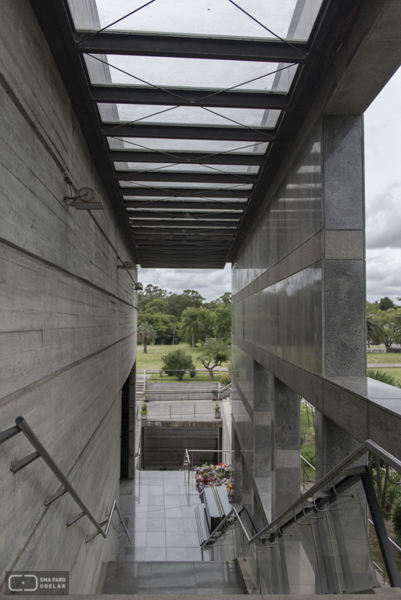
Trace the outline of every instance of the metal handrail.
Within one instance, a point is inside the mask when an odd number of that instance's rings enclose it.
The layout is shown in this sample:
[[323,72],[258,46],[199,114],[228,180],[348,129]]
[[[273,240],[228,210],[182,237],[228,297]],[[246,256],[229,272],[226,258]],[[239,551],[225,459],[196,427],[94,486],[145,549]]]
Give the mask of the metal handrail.
[[293,512],[295,508],[319,491],[334,478],[339,475],[348,467],[369,450],[386,462],[397,471],[401,473],[401,462],[396,458],[371,440],[367,440],[345,459],[322,478],[304,494],[294,502],[282,513],[268,525],[263,528],[249,540],[248,545],[249,545],[270,531],[274,530],[285,517]]
[[[54,499],[58,498],[67,491],[75,501],[96,528],[97,532],[86,539],[86,543],[99,534],[106,538],[110,527],[112,517],[115,510],[117,510],[124,528],[124,530],[128,537],[128,544],[130,540],[130,536],[127,529],[119,508],[117,502],[114,500],[108,519],[101,524],[97,520],[89,509],[82,500],[72,485],[64,475],[58,466],[31,429],[24,418],[21,416],[15,420],[16,425],[23,433],[47,465],[56,476],[62,485],[64,490],[54,495]],[[11,463],[11,470],[14,470],[15,463]],[[106,530],[101,526],[107,523]]]
[[231,511],[230,511],[213,531],[207,540],[205,540],[201,546],[201,550],[205,546],[212,541],[216,534],[223,526],[227,521],[232,514],[234,514],[241,527],[246,538],[249,544],[250,539],[245,527],[235,507],[232,507]]

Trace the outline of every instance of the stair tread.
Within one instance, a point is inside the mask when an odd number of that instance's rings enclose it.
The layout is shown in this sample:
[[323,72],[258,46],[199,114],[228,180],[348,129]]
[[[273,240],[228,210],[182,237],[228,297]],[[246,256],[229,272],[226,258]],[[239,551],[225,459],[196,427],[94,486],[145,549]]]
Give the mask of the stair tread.
[[108,563],[103,589],[103,594],[153,594],[164,595],[165,593],[177,595],[217,595],[225,594],[236,595],[244,593],[233,562],[212,562],[190,561],[184,562],[162,561],[128,563],[115,561]]

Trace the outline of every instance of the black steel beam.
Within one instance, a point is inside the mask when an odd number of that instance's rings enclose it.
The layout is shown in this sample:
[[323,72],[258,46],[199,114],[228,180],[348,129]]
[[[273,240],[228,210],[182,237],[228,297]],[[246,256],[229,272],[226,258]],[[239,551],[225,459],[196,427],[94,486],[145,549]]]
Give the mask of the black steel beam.
[[259,166],[263,164],[265,159],[264,154],[256,154],[251,152],[244,154],[239,153],[210,155],[206,152],[178,152],[174,151],[170,152],[161,150],[153,152],[130,150],[110,150],[110,159],[114,161],[130,162],[171,163],[188,163],[197,164],[201,163],[210,164],[237,165],[254,165]]
[[176,212],[158,211],[153,212],[151,211],[140,210],[142,211],[130,212],[128,216],[131,223],[135,222],[142,219],[152,219],[158,221],[161,219],[179,219],[188,218],[196,220],[220,220],[224,219],[239,221],[243,213],[219,212],[206,213],[196,212],[198,213],[190,212],[185,210]]
[[124,33],[113,33],[103,32],[93,35],[92,31],[81,31],[76,33],[75,38],[78,51],[86,53],[121,55],[151,56],[229,60],[288,63],[295,63],[304,62],[308,48],[305,43],[291,43],[291,45],[275,40],[261,41],[206,37],[200,37],[180,35]]
[[147,172],[120,170],[116,170],[116,175],[119,180],[134,181],[159,182],[167,182],[167,184],[178,182],[185,183],[216,183],[249,184],[253,185],[257,180],[257,175],[249,175],[217,173],[212,171],[206,173],[192,172],[172,172],[163,170],[157,171]]
[[247,199],[251,194],[251,190],[239,190],[234,187],[230,189],[180,188],[169,187],[169,188],[134,187],[130,187],[120,187],[120,192],[125,196],[154,197],[158,197],[162,196],[169,197],[174,197],[178,199],[181,197],[190,198],[191,196],[195,198],[201,198],[205,197],[209,199],[212,198],[236,198]]
[[210,90],[184,89],[156,89],[151,87],[145,88],[116,85],[110,86],[92,85],[91,90],[92,99],[96,102],[120,104],[151,104],[175,106],[193,106],[247,108],[287,110],[289,103],[288,95],[277,93],[241,92],[219,92],[214,89]]
[[176,125],[131,124],[115,124],[105,123],[102,128],[104,135],[109,136],[146,138],[167,139],[211,140],[262,142],[270,142],[274,140],[274,133],[269,129],[238,127],[198,126]]
[[[124,200],[124,203],[127,209],[132,208],[155,209],[179,209],[186,210],[190,209],[219,210],[236,210],[243,211],[246,206],[246,202],[235,202],[223,201],[219,202],[209,201],[178,201],[162,200],[158,201],[146,200],[133,200],[135,201]],[[128,210],[128,217],[132,214],[130,210]]]
[[138,219],[134,221],[130,220],[131,226],[135,228],[142,228],[151,227],[156,229],[169,228],[185,228],[199,226],[206,229],[212,228],[231,228],[235,229],[238,225],[238,221],[230,221],[224,220],[220,221],[216,218],[209,221],[203,218],[194,219],[193,221],[189,220],[185,220],[181,219],[168,220],[164,221],[159,219],[156,223],[152,220],[147,221]]

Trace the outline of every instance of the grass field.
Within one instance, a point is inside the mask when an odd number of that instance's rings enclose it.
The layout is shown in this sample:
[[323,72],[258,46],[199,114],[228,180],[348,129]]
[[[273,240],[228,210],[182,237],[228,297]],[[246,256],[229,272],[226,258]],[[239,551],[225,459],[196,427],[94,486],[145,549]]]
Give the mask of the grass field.
[[401,364],[401,353],[367,353],[367,364]]
[[[194,352],[188,343],[181,343],[178,345],[173,346],[169,345],[152,345],[147,347],[147,353],[143,353],[143,346],[138,346],[137,353],[137,370],[152,369],[160,369],[162,364],[162,356],[170,352],[175,349],[181,349],[192,356],[196,368],[204,368],[197,360],[197,356],[201,348],[195,348]],[[222,364],[222,366],[228,368],[228,363]],[[167,378],[170,380],[173,378]]]

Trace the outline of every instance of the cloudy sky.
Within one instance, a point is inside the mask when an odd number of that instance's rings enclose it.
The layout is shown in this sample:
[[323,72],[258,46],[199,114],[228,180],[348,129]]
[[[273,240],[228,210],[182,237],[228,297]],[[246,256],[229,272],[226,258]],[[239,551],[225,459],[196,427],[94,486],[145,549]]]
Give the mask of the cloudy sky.
[[[365,159],[367,246],[367,300],[373,301],[387,295],[396,302],[401,295],[401,111],[401,68],[391,80],[365,113]],[[215,299],[231,289],[230,264],[225,269],[217,271],[211,270],[145,269],[140,270],[139,280],[146,285],[150,283],[173,292],[181,293],[185,289],[196,289],[207,300]]]

